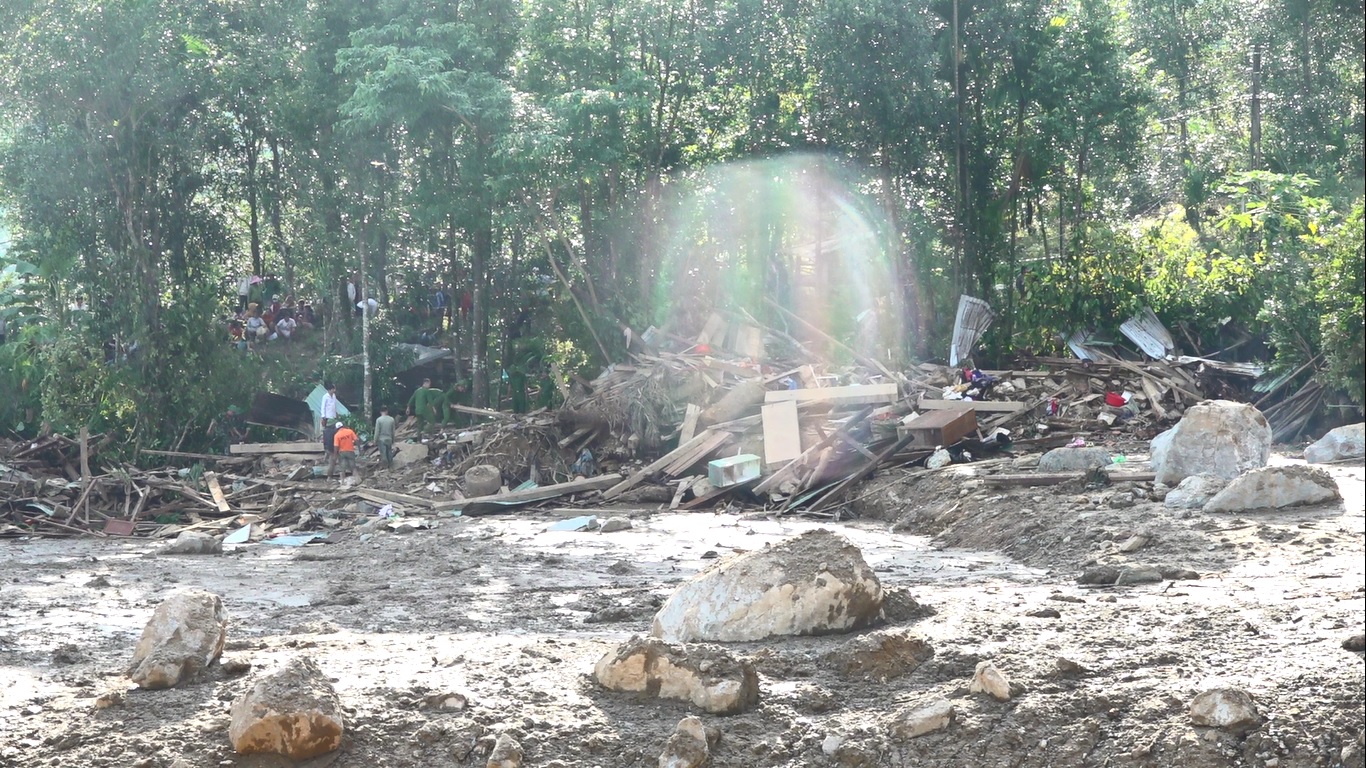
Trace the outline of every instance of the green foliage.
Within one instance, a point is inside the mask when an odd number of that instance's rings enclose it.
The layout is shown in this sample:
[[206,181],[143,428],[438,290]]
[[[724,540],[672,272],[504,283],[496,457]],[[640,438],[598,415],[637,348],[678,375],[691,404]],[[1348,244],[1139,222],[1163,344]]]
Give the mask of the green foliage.
[[1321,374],[1322,383],[1345,394],[1352,402],[1362,406],[1368,383],[1365,379],[1365,281],[1365,219],[1364,202],[1359,201],[1340,228],[1325,240],[1323,256],[1313,265],[1313,284],[1318,287],[1316,299],[1321,311],[1320,322],[1321,348],[1325,358],[1325,366]]

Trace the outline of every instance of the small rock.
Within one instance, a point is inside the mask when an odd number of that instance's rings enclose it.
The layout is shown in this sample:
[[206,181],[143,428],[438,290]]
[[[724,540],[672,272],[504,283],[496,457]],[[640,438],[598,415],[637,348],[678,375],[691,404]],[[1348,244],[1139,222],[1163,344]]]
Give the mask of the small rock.
[[310,658],[296,657],[276,671],[260,678],[232,704],[229,737],[235,751],[240,754],[261,753],[280,754],[297,761],[307,760],[337,749],[341,744],[344,727],[340,701],[328,679]]
[[1120,509],[1133,507],[1136,503],[1136,498],[1130,492],[1124,493],[1114,493],[1108,499],[1108,507],[1115,509]]
[[1041,618],[1046,618],[1057,619],[1062,617],[1058,610],[1051,608],[1043,608],[1031,611],[1026,614],[1028,617]]
[[423,707],[428,710],[445,711],[460,711],[465,709],[469,703],[467,697],[458,693],[438,693],[425,696],[423,700]]
[[1137,551],[1143,548],[1148,544],[1150,540],[1148,536],[1138,534],[1130,537],[1120,545],[1119,551],[1123,553],[1129,553]]
[[943,448],[938,448],[925,460],[925,468],[931,470],[938,469],[952,463],[952,457],[950,453]]
[[983,692],[988,694],[999,701],[1008,701],[1010,697],[1010,683],[1004,674],[993,665],[991,661],[983,661],[978,663],[969,687],[970,693]]
[[1194,570],[1173,566],[1164,566],[1159,568],[1159,572],[1164,580],[1198,580],[1202,577]]
[[104,710],[122,704],[125,697],[123,691],[112,691],[101,695],[94,700],[94,708],[97,710]]
[[1111,456],[1106,449],[1098,447],[1069,447],[1065,446],[1050,450],[1041,457],[1037,466],[1037,471],[1043,473],[1053,473],[1079,471],[1108,467],[1111,463]]
[[707,762],[711,753],[711,747],[716,741],[717,732],[709,733],[700,719],[694,716],[684,717],[678,724],[675,731],[666,743],[658,761],[658,768],[697,768]]
[[187,554],[191,555],[206,554],[222,554],[222,542],[216,537],[197,531],[182,531],[177,537],[162,550],[162,554]]
[[468,497],[477,497],[493,495],[499,492],[502,485],[502,475],[499,469],[491,465],[476,465],[466,471],[464,477],[464,494]]
[[[1083,598],[1076,596],[1059,593],[1055,593],[1048,596],[1048,599],[1061,602],[1080,604],[1086,602]],[[1088,582],[1082,582],[1080,578],[1080,583],[1090,583]],[[1115,575],[1112,578],[1114,582]]]
[[245,674],[250,671],[252,667],[252,663],[245,659],[237,658],[220,660],[220,668],[224,675],[231,677],[239,676]]
[[1146,567],[1128,567],[1121,569],[1114,584],[1119,585],[1127,585],[1162,582],[1164,577],[1157,569]]
[[1087,674],[1089,670],[1081,664],[1075,661],[1062,656],[1055,657],[1055,664],[1056,672],[1062,676],[1079,676]]
[[1345,650],[1356,652],[1365,652],[1365,633],[1360,633],[1349,637],[1343,641],[1342,646]]
[[948,700],[938,698],[928,703],[896,715],[891,729],[894,737],[905,740],[915,738],[947,728],[954,721],[955,709]]
[[[1092,566],[1085,569],[1083,573],[1076,579],[1077,583],[1087,585],[1115,585],[1122,569],[1112,566]],[[1064,599],[1063,596],[1054,599]]]
[[600,525],[600,533],[608,533],[632,529],[634,526],[630,519],[623,517],[613,517],[606,520]]
[[844,742],[844,738],[838,735],[833,734],[827,736],[823,741],[821,747],[824,754],[828,756],[834,756]]
[[660,698],[683,700],[711,714],[735,714],[753,707],[759,702],[759,678],[750,662],[736,660],[721,649],[695,646],[686,648],[655,639],[636,636],[630,639],[616,650],[608,652],[595,666],[594,677],[599,684],[610,690],[629,692],[646,692]]
[[128,676],[140,687],[150,689],[170,688],[204,669],[221,655],[226,639],[226,620],[219,596],[200,590],[182,590],[172,594],[157,607],[144,629],[127,670]]
[[486,764],[486,768],[522,768],[524,757],[523,750],[518,742],[510,734],[504,733],[498,736]]
[[1243,733],[1259,726],[1261,722],[1257,709],[1251,697],[1242,690],[1230,688],[1219,688],[1202,692],[1196,696],[1191,703],[1189,712],[1192,723],[1197,726],[1218,728],[1235,733]]

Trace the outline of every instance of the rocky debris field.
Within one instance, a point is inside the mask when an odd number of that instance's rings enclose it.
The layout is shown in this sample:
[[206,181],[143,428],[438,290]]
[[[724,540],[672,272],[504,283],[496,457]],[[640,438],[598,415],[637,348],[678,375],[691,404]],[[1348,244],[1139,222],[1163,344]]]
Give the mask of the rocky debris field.
[[[992,470],[1029,471],[1039,457],[1019,456],[934,470],[887,470],[858,490],[853,521],[820,521],[733,511],[671,512],[625,506],[591,511],[631,521],[608,532],[547,530],[574,512],[525,510],[484,518],[437,517],[434,526],[358,527],[306,547],[227,543],[199,554],[168,554],[168,543],[147,540],[11,539],[0,543],[0,766],[198,767],[203,766],[702,766],[753,768],[788,766],[1364,766],[1364,466],[1326,466],[1343,499],[1274,511],[1227,513],[1165,503],[1171,489],[1148,482],[998,487]],[[182,602],[193,632],[176,632],[164,613]],[[1147,444],[1111,447],[1143,467]],[[767,609],[727,614],[728,601],[754,601]],[[1305,466],[1274,451],[1270,466]],[[150,638],[171,626],[168,645]]]

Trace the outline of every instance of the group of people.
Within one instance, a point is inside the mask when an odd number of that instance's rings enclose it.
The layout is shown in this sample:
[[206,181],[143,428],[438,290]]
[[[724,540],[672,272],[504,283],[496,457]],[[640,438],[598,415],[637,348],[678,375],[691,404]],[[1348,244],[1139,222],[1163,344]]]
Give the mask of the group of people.
[[253,349],[256,343],[268,341],[290,341],[299,331],[312,329],[317,321],[312,306],[306,301],[296,301],[293,295],[287,295],[283,300],[279,294],[272,296],[271,302],[264,308],[256,302],[249,302],[229,320],[229,340],[241,349]]
[[[326,476],[330,478],[337,474],[359,476],[356,462],[358,434],[340,419],[336,385],[332,383],[324,383],[325,392],[318,410],[323,427],[322,442],[327,460]],[[417,417],[420,435],[425,433],[430,426],[450,422],[467,390],[465,382],[458,382],[446,391],[432,386],[431,379],[424,379],[422,385],[409,401],[408,414]],[[384,468],[392,468],[397,423],[387,406],[382,405],[374,424],[374,441],[379,450],[381,463]]]

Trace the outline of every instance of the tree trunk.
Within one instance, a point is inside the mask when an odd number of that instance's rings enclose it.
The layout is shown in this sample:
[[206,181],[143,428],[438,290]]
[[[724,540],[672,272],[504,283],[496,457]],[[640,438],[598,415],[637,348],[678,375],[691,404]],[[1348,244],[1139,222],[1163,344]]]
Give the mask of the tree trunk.
[[283,196],[282,163],[279,140],[273,136],[270,140],[272,164],[273,193],[270,208],[271,224],[277,252],[283,264],[285,284],[288,292],[299,294],[298,287],[295,283],[294,263],[290,257],[289,250],[283,233],[282,218],[282,200]]

